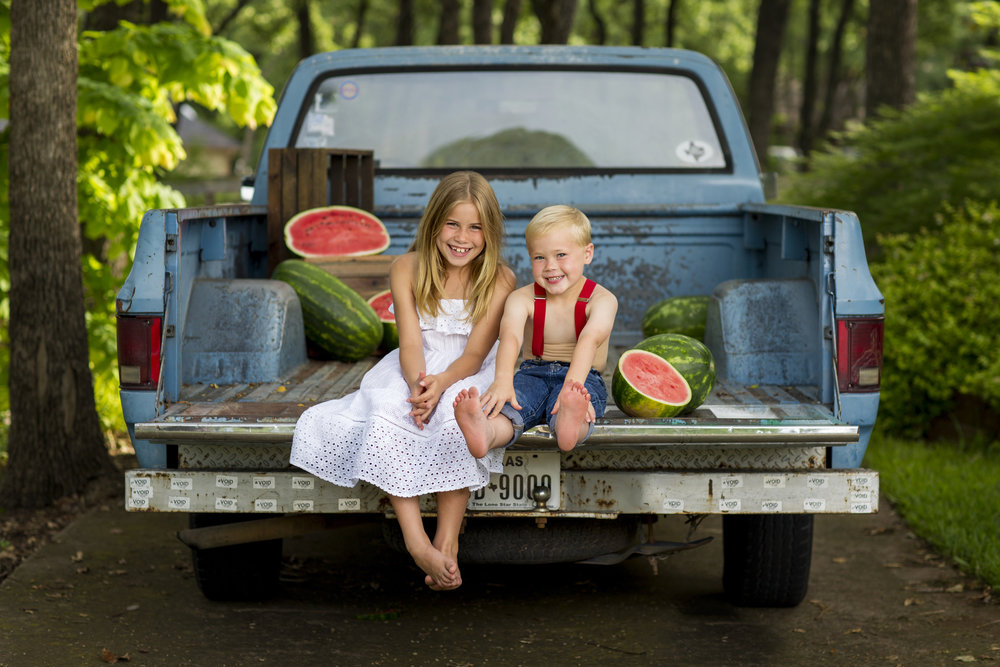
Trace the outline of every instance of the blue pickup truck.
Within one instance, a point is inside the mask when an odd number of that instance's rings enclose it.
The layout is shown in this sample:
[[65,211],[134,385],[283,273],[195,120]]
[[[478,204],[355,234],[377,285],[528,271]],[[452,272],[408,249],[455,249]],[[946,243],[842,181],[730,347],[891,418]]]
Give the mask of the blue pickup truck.
[[[349,363],[319,359],[307,349],[299,301],[288,285],[268,279],[275,263],[288,256],[280,229],[297,210],[337,202],[369,209],[384,221],[393,240],[385,255],[323,264],[366,296],[385,287],[386,258],[406,251],[429,194],[442,175],[460,168],[476,169],[492,182],[506,217],[509,261],[523,285],[532,279],[522,240],[526,222],[542,207],[561,202],[581,208],[592,220],[596,255],[589,274],[620,298],[610,361],[641,339],[641,318],[650,304],[674,295],[711,295],[705,340],[716,360],[718,379],[705,404],[683,418],[630,419],[612,405],[587,443],[561,454],[544,426],[528,431],[508,450],[504,473],[470,499],[460,558],[465,562],[616,564],[631,556],[659,557],[710,542],[695,529],[703,516],[721,515],[724,562],[721,586],[734,605],[793,606],[807,593],[815,514],[877,512],[878,475],[860,467],[877,413],[882,361],[883,300],[869,273],[858,218],[851,212],[767,204],[760,169],[737,99],[723,71],[708,58],[682,49],[543,47],[443,47],[346,50],[309,57],[291,75],[266,141],[249,203],[145,213],[132,268],[117,298],[121,402],[140,466],[125,476],[128,511],[189,513],[191,526],[179,535],[192,548],[198,585],[210,599],[257,597],[276,591],[283,538],[356,520],[383,522],[388,547],[402,545],[383,493],[363,483],[352,489],[335,487],[288,464],[296,418],[307,406],[351,392],[376,358]],[[432,497],[421,508],[433,517]]]

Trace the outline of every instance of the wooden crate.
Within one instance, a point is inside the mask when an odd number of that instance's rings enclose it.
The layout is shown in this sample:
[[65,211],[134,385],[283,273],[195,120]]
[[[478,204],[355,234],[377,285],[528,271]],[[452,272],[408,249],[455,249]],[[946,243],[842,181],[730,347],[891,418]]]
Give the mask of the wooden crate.
[[316,148],[287,148],[268,150],[268,262],[271,270],[281,261],[295,256],[286,248],[284,240],[284,225],[295,214],[308,209],[331,205],[347,205],[371,212],[374,206],[374,160],[372,151]]

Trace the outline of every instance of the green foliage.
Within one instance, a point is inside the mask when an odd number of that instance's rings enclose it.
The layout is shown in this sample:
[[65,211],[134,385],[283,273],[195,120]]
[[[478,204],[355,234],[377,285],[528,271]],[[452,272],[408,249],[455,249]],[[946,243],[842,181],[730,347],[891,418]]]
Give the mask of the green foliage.
[[894,502],[912,529],[965,571],[977,577],[995,589],[1000,586],[1000,517],[996,510],[1000,503],[1000,447],[964,449],[948,444],[932,444],[885,437],[877,430],[867,450],[865,464],[879,471],[881,493]]
[[1000,162],[995,158],[1000,152],[1000,74],[993,69],[955,75],[955,87],[938,93],[924,95],[905,111],[891,111],[865,126],[854,126],[836,137],[839,146],[831,146],[812,156],[811,171],[794,178],[782,194],[783,201],[854,210],[862,220],[866,243],[871,243],[879,234],[915,231],[933,224],[933,217],[943,201],[959,204],[968,198],[983,201],[1000,200]]
[[1000,229],[1000,207],[995,203],[987,205],[970,203],[962,210],[945,210],[931,229],[922,234],[886,236],[880,239],[885,252],[883,260],[872,265],[872,272],[885,298],[886,308],[883,381],[878,422],[889,432],[924,437],[932,420],[951,411],[957,394],[976,396],[1000,412],[1000,357],[997,353],[996,332],[1000,330]]
[[[78,207],[84,241],[83,273],[96,401],[105,429],[113,430],[124,428],[118,399],[114,299],[125,272],[130,266],[142,214],[148,209],[184,206],[184,198],[160,180],[186,156],[174,126],[176,105],[188,100],[251,128],[271,122],[276,107],[272,87],[262,76],[251,55],[231,41],[211,35],[201,0],[167,0],[168,9],[183,20],[142,26],[124,22],[111,31],[88,31],[80,34],[77,113],[78,135]],[[7,408],[7,332],[9,276],[7,266],[7,232],[9,228],[7,150],[4,136],[0,168],[0,334],[0,410]],[[9,55],[9,0],[0,0],[0,106],[0,117],[8,117],[6,96]],[[80,9],[91,9],[107,0],[80,0]]]
[[[853,210],[862,220],[866,244],[873,244],[878,235],[916,231],[934,225],[934,216],[945,202],[959,207],[965,200],[1000,201],[1000,116],[1000,69],[982,68],[967,72],[952,70],[949,75],[953,85],[948,89],[920,95],[915,103],[901,111],[888,109],[865,125],[854,124],[834,137],[834,143],[811,155],[810,171],[790,179],[781,196],[782,201]],[[993,3],[971,3],[972,16],[982,31],[1000,28],[1000,14]],[[980,57],[987,61],[992,53],[981,49]]]

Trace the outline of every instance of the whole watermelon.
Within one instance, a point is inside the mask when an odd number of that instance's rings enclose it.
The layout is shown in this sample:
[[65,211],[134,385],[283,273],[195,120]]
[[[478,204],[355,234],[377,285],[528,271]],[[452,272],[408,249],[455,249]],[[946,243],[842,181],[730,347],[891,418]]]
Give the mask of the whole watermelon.
[[641,324],[642,334],[644,338],[664,333],[676,333],[686,335],[699,340],[704,340],[707,313],[710,296],[675,296],[663,300],[649,307],[645,313]]
[[383,336],[382,323],[371,306],[355,291],[341,281],[321,268],[301,260],[290,259],[279,263],[271,278],[288,283],[298,295],[301,304],[306,337],[313,344],[336,359],[344,361],[357,361],[371,354],[378,348]]
[[690,401],[680,410],[680,414],[691,412],[703,403],[713,388],[716,376],[713,354],[702,342],[684,334],[666,333],[646,338],[632,348],[654,353],[667,361],[687,381],[692,393]]

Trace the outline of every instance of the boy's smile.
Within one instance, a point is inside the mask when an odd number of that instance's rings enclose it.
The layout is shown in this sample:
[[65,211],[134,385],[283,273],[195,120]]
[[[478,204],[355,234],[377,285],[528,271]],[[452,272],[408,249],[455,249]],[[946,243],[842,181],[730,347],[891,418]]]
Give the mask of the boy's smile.
[[546,234],[533,239],[529,246],[533,278],[549,294],[555,296],[566,292],[578,286],[583,279],[584,266],[592,262],[593,254],[593,243],[582,246],[576,241],[571,230],[558,228]]
[[478,210],[470,200],[458,203],[453,207],[439,233],[436,240],[437,248],[449,265],[458,267],[465,266],[483,251],[485,244],[482,227]]

